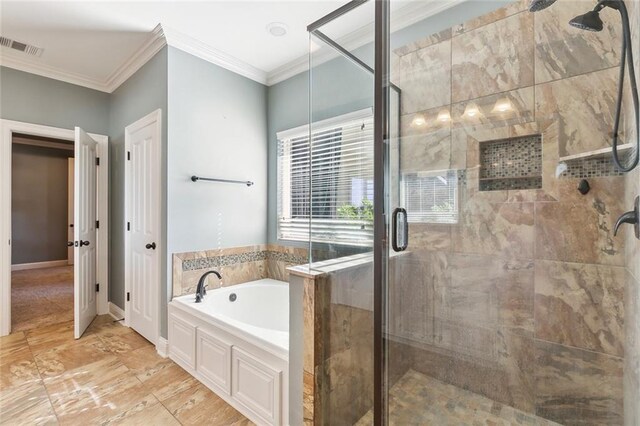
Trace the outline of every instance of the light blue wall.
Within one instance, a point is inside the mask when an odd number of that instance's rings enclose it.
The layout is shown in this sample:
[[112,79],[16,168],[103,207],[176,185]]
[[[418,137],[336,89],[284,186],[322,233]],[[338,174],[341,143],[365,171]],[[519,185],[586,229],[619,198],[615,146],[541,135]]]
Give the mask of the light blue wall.
[[[110,139],[110,159],[111,217],[110,226],[111,234],[110,257],[110,301],[124,309],[124,237],[125,229],[124,206],[124,128],[157,109],[162,109],[162,153],[163,163],[162,170],[163,182],[166,175],[167,117],[167,48],[165,47],[116,90],[111,94],[110,101],[109,133]],[[161,245],[166,248],[166,197],[163,190],[162,209],[162,230]],[[166,257],[161,255],[162,271],[166,271]],[[161,282],[166,283],[167,276],[163,272]],[[166,306],[165,299],[162,306]]]
[[[168,106],[169,110],[167,188],[168,208],[167,272],[171,278],[171,257],[173,253],[259,244],[266,243],[267,169],[267,90],[265,86],[184,52],[170,47],[168,55]],[[253,186],[207,182],[194,183],[190,179],[191,175],[253,181]],[[170,278],[165,296],[170,294],[172,282]]]
[[48,78],[0,66],[0,118],[69,129],[79,126],[88,132],[107,135],[109,118],[109,94]]
[[[312,97],[311,101],[314,113],[313,122],[373,106],[373,75],[346,59],[339,57],[314,68]],[[304,72],[268,88],[268,155],[269,173],[267,225],[269,242],[274,243],[278,242],[276,233],[277,203],[277,132],[300,126],[309,123],[309,74]],[[307,245],[303,243],[280,241],[280,243],[292,245]],[[357,52],[360,56],[367,50],[364,48]]]

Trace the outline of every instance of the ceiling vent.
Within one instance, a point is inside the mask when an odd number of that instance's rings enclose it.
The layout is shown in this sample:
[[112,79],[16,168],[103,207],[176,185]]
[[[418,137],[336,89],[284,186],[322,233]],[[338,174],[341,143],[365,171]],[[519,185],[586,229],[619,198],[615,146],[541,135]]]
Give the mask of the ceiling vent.
[[42,54],[44,49],[31,45],[14,40],[10,39],[6,37],[0,36],[0,45],[6,47],[28,54],[33,56],[40,57]]

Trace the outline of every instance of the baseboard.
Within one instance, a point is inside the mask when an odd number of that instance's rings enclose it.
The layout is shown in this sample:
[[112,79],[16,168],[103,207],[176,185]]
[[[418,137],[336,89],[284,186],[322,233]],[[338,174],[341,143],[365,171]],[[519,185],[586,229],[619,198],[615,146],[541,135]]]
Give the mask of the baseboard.
[[109,302],[109,313],[113,318],[117,320],[120,320],[124,319],[124,310],[123,310],[112,302]]
[[168,357],[168,340],[164,338],[159,336],[158,341],[156,346],[157,352],[161,357],[166,358]]
[[68,266],[68,259],[63,259],[65,260],[60,260],[39,262],[31,263],[15,264],[11,266],[11,271],[15,271],[46,268],[65,266]]

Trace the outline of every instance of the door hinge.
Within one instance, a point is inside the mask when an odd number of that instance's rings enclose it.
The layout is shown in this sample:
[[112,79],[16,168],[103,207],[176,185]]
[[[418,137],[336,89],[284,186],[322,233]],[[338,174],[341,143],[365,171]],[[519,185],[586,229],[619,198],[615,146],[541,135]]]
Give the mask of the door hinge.
[[130,151],[127,151],[127,160],[131,160],[131,155]]
[[130,294],[128,291],[126,297],[127,302],[130,301]]
[[96,229],[99,229],[100,225],[100,224],[99,220],[96,220]]
[[100,158],[98,157],[96,157],[96,166],[99,166],[100,164]]
[[130,222],[127,222],[127,231],[130,231]]
[[96,292],[99,292],[99,283],[97,283],[96,286]]

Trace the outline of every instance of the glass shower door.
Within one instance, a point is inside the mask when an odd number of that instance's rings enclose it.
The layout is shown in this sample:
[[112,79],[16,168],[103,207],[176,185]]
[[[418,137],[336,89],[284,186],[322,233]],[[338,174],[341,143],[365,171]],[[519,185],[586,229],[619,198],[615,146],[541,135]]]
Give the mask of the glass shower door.
[[[640,186],[638,170],[624,174],[613,165],[610,150],[622,32],[616,11],[602,10],[603,32],[585,32],[567,25],[570,19],[593,8],[595,1],[560,1],[537,13],[528,12],[528,1],[503,2],[471,1],[447,8],[442,5],[437,14],[402,29],[402,6],[391,13],[390,80],[400,91],[400,133],[387,139],[388,159],[397,158],[386,170],[386,214],[400,207],[406,211],[408,246],[402,251],[402,232],[392,249],[389,236],[388,279],[384,283],[384,391],[383,418],[395,425],[500,424],[634,425],[639,424],[638,263],[639,246],[630,226],[614,236],[614,222],[624,211],[631,210]],[[637,59],[640,7],[637,1],[628,1],[635,43],[633,47]],[[434,2],[408,2],[415,15],[427,15]],[[634,140],[633,121],[626,119],[621,137],[627,144]],[[622,114],[631,117],[631,102],[624,101]]]

